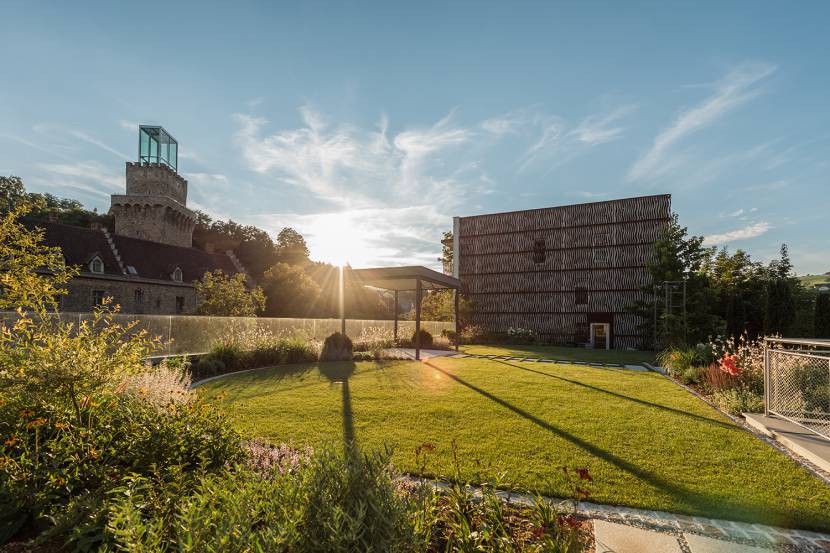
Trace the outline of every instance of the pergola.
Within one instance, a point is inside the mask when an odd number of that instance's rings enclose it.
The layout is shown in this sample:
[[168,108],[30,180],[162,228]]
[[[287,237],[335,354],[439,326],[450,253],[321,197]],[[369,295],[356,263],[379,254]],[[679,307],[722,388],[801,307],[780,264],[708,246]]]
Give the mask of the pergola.
[[[457,337],[460,330],[458,313],[459,307],[459,292],[461,284],[459,279],[444,274],[422,266],[405,266],[361,269],[347,269],[349,277],[356,283],[361,285],[390,290],[394,291],[394,335],[397,339],[398,329],[398,295],[400,291],[415,291],[416,295],[415,304],[415,358],[419,361],[421,346],[420,340],[421,318],[421,303],[424,290],[433,290],[450,289],[454,290],[454,318]],[[341,279],[340,294],[341,331],[345,334],[346,317],[343,298],[344,287]],[[458,348],[458,342],[456,338],[456,351]]]

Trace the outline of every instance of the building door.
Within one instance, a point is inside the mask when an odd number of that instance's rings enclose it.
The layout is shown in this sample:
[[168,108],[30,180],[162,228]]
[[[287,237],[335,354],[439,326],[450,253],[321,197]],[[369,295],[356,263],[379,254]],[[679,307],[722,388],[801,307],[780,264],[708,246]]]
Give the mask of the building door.
[[607,323],[591,323],[590,328],[590,343],[592,348],[599,349],[610,349],[610,325]]

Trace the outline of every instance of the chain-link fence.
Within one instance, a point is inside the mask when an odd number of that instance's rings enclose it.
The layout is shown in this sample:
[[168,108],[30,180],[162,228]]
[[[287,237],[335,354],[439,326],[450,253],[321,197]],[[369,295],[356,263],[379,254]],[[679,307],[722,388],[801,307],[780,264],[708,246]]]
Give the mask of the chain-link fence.
[[[180,316],[126,314],[117,314],[112,317],[116,323],[125,324],[131,321],[139,321],[135,329],[146,329],[151,336],[159,336],[164,346],[156,355],[193,354],[208,352],[216,342],[235,336],[263,333],[279,337],[296,337],[321,340],[334,332],[339,332],[341,328],[341,319],[239,317]],[[346,334],[355,339],[367,333],[381,331],[391,335],[394,329],[394,320],[368,320],[346,319]],[[421,321],[421,327],[435,336],[441,334],[442,330],[455,330],[455,322]],[[77,324],[93,319],[92,313],[58,313],[53,316],[60,320]],[[414,334],[415,321],[398,321],[398,337],[409,339]],[[0,312],[0,326],[13,324],[18,316],[16,312]]]
[[765,357],[765,407],[767,412],[787,419],[829,439],[830,439],[830,341],[813,340],[767,339]]

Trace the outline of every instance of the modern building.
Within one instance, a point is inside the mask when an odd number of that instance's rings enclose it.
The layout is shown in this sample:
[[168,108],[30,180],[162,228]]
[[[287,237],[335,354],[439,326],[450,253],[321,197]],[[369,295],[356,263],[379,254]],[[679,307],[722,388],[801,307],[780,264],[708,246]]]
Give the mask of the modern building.
[[189,314],[195,312],[197,301],[193,282],[201,278],[205,272],[220,269],[227,274],[244,273],[244,268],[231,250],[216,252],[211,248],[200,249],[193,247],[192,237],[196,219],[195,213],[186,207],[187,181],[177,173],[177,142],[162,127],[141,126],[139,130],[139,161],[126,163],[126,195],[112,195],[110,213],[114,218],[114,233],[97,224],[89,228],[66,225],[51,221],[27,223],[44,230],[46,244],[61,248],[67,264],[80,266],[80,274],[69,283],[69,294],[61,298],[61,311],[84,312],[89,311],[109,296],[126,313],[171,314]]
[[641,289],[651,283],[646,267],[654,241],[669,222],[671,214],[671,195],[657,195],[583,204],[454,218],[452,274],[461,280],[464,292],[474,303],[473,323],[490,332],[505,333],[512,327],[533,330],[543,342],[621,349],[640,347],[643,338],[638,334],[639,321],[627,308],[643,296]]

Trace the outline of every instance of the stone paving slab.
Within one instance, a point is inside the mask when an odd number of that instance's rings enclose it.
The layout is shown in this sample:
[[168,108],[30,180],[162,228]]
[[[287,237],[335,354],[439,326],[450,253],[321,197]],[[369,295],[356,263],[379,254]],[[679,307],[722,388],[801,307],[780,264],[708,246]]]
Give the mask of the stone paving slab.
[[626,525],[609,522],[602,520],[593,520],[595,548],[596,553],[684,553],[681,547],[677,537]]
[[763,547],[752,546],[738,543],[719,540],[695,534],[684,534],[683,536],[691,553],[770,553],[775,550]]

